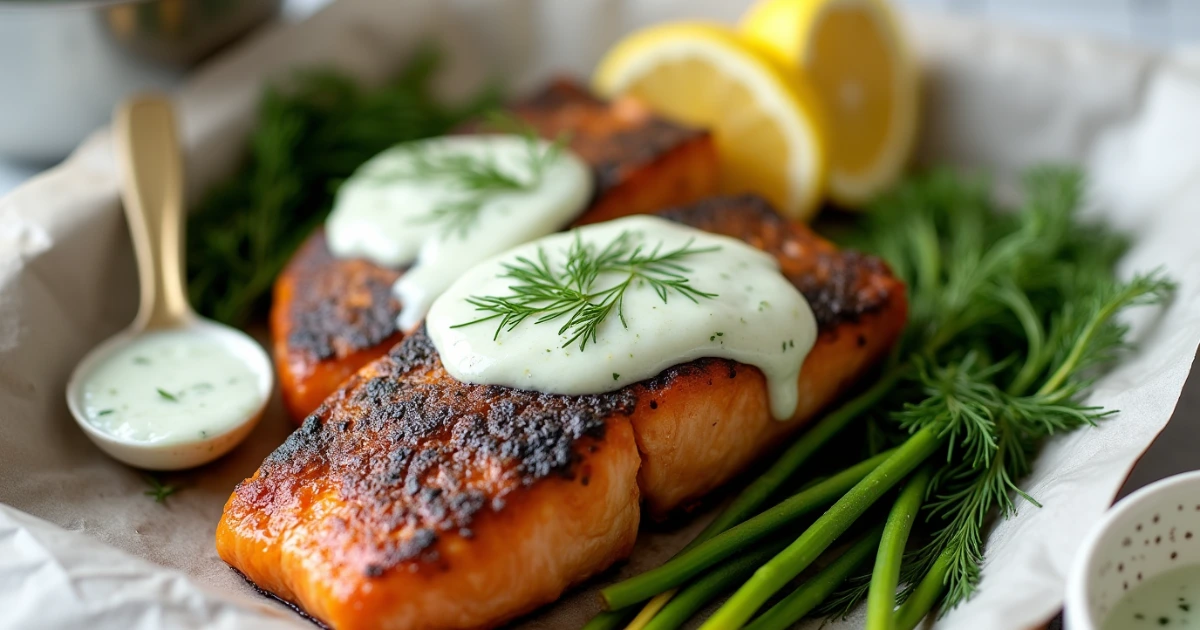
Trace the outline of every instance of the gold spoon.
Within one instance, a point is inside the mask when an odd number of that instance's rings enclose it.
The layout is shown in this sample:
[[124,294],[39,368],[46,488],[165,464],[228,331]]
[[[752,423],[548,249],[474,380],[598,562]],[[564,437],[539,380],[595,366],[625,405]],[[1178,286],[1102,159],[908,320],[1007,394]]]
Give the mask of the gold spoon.
[[[77,423],[97,446],[114,458],[136,467],[159,470],[176,470],[205,464],[228,452],[248,435],[262,414],[273,387],[273,372],[269,357],[258,343],[241,331],[195,315],[188,302],[184,272],[184,225],[182,164],[172,103],[164,95],[135,96],[118,107],[114,117],[113,137],[123,172],[122,196],[137,261],[140,289],[140,307],[130,327],[97,346],[77,365],[67,386],[67,403]],[[126,431],[106,428],[94,412],[89,415],[86,389],[87,381],[125,349],[156,336],[169,336],[217,353],[227,353],[254,374],[257,399],[249,411],[223,411],[239,415],[220,418],[220,431],[193,431],[181,436],[178,426],[150,426],[157,437],[134,439]],[[153,397],[153,389],[148,382],[129,382],[130,389]],[[183,420],[222,412],[211,408]],[[177,361],[159,369],[188,369]],[[174,395],[158,390],[166,400],[176,400]]]

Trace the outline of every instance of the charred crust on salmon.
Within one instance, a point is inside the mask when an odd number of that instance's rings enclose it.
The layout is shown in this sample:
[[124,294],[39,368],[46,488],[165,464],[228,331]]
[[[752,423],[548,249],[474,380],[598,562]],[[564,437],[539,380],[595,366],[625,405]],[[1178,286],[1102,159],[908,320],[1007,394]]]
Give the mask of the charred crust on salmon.
[[[289,502],[295,479],[317,475],[333,481],[342,500],[356,507],[356,518],[372,524],[372,531],[414,530],[416,534],[403,540],[386,539],[378,543],[365,570],[370,575],[407,561],[436,561],[429,553],[441,532],[468,531],[480,510],[501,511],[509,493],[552,475],[573,478],[585,452],[604,440],[606,418],[633,413],[637,398],[628,391],[582,396],[558,396],[503,387],[462,384],[444,373],[435,348],[422,327],[391,351],[389,355],[358,375],[316,411],[264,462],[259,475],[238,486],[238,497],[265,501],[264,509]],[[483,490],[473,486],[473,476],[484,461],[500,466],[499,480]]]
[[295,297],[289,309],[293,323],[287,340],[292,348],[306,352],[318,360],[327,360],[380,344],[397,332],[396,321],[400,306],[392,294],[392,287],[400,272],[380,267],[364,260],[339,260],[330,253],[323,231],[319,230],[303,245],[301,251],[293,258],[294,272],[304,280],[295,284]]
[[[666,389],[679,379],[706,379],[711,386],[710,374],[714,371],[727,374],[732,378],[736,378],[736,362],[717,358],[702,358],[668,368],[653,378],[630,387],[635,388],[643,388],[647,391],[654,392]],[[653,399],[650,403],[651,409],[656,409],[658,405]]]
[[665,210],[659,214],[665,218],[709,232],[737,238],[773,255],[779,262],[783,273],[802,293],[812,309],[820,330],[824,333],[845,322],[856,322],[864,315],[882,310],[887,306],[895,286],[891,281],[879,281],[893,277],[886,263],[879,258],[847,250],[839,250],[806,228],[793,224],[777,213],[765,199],[752,195],[714,197],[691,205]]

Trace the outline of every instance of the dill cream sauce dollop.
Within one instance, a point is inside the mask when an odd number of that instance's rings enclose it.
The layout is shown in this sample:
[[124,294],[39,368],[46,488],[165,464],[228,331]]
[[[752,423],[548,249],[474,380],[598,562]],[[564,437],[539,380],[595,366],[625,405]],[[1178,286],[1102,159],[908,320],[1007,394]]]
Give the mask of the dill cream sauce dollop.
[[424,317],[432,301],[473,264],[522,243],[559,230],[579,215],[592,195],[591,173],[582,161],[563,148],[540,139],[515,135],[475,135],[445,137],[401,144],[369,160],[340,188],[326,225],[329,248],[336,257],[362,257],[385,267],[410,267],[393,287],[402,307],[397,323],[403,330],[413,327]]
[[115,438],[165,446],[215,437],[236,428],[260,407],[264,398],[259,375],[247,365],[245,358],[205,335],[186,330],[171,330],[143,334],[130,344],[107,357],[86,375],[83,382],[83,412],[88,423]]
[[[724,358],[758,367],[766,377],[773,417],[784,421],[792,416],[798,403],[798,378],[802,363],[816,340],[818,325],[803,295],[780,272],[774,258],[738,240],[710,234],[654,217],[635,216],[552,235],[510,250],[469,270],[434,302],[425,324],[448,373],[462,382],[500,385],[555,394],[577,395],[609,392],[655,376],[670,367],[704,357]],[[601,306],[611,298],[609,313],[597,322],[595,307]],[[571,290],[589,296],[584,312],[577,309],[584,301],[569,297]],[[504,321],[505,313],[526,313],[522,322]],[[567,301],[555,303],[550,295],[567,296]],[[545,291],[546,286],[559,286],[568,291]],[[561,311],[559,317],[537,321]],[[667,264],[647,264],[657,258]]]

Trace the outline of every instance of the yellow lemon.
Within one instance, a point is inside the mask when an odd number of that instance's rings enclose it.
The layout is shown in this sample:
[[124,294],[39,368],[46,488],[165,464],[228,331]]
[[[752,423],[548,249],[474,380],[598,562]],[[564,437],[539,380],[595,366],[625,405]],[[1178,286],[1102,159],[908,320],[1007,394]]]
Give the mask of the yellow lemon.
[[599,64],[593,80],[596,91],[609,97],[628,93],[670,119],[712,130],[721,165],[722,189],[727,192],[756,192],[768,198],[788,216],[807,221],[819,206],[826,177],[826,146],[824,120],[816,95],[803,79],[778,67],[765,53],[746,43],[733,29],[715,24],[684,23],[663,25],[636,32],[618,43]]
[[848,207],[859,206],[895,181],[911,153],[917,125],[920,72],[887,0],[761,0],[742,17],[741,34],[770,55],[793,75],[805,75],[819,95],[828,116],[830,139],[830,195],[835,201]]

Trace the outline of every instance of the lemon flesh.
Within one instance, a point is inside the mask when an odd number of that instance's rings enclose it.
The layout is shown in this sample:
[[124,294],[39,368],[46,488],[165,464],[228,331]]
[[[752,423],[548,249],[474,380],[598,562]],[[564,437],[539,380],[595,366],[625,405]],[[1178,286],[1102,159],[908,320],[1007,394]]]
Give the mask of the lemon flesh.
[[830,138],[830,196],[841,204],[852,208],[863,204],[897,179],[911,152],[916,126],[919,79],[916,66],[891,10],[884,0],[765,0],[754,6],[742,20],[741,33],[792,73],[808,77],[828,114]]
[[639,31],[617,44],[601,62],[594,77],[595,90],[608,97],[624,94],[636,97],[667,118],[712,130],[721,165],[721,187],[726,193],[751,192],[763,195],[793,219],[808,220],[815,212],[823,194],[827,168],[824,120],[816,94],[804,81],[781,70],[766,54],[741,39],[732,29],[714,24],[672,24]]

